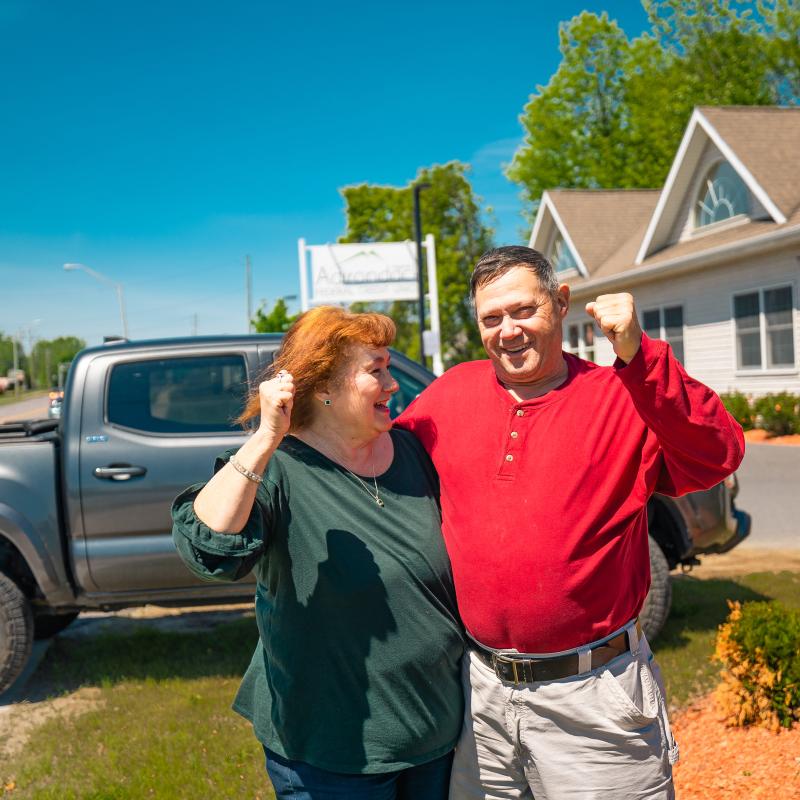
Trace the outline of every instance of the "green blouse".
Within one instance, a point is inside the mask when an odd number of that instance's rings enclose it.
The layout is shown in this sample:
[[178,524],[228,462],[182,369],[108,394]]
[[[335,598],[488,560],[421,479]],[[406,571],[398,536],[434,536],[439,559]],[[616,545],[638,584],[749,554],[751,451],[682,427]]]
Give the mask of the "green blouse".
[[[192,503],[203,484],[190,487],[173,504],[173,539],[186,564],[201,578],[236,581],[254,568],[257,579],[255,604],[260,640],[236,697],[233,708],[252,722],[257,739],[275,753],[331,771],[346,773],[386,773],[436,759],[454,747],[461,726],[463,703],[458,671],[463,642],[448,557],[441,536],[437,476],[416,437],[402,430],[391,430],[395,457],[389,469],[376,480],[384,507],[379,507],[355,476],[297,438],[286,437],[268,464],[247,524],[240,534],[215,533],[195,516]],[[218,470],[235,451],[228,451],[217,459]]]

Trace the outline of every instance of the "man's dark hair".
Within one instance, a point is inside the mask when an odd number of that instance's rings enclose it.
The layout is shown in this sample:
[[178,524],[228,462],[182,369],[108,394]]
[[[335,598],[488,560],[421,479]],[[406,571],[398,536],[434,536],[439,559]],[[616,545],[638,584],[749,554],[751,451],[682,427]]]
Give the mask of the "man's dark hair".
[[537,277],[542,289],[552,297],[556,297],[559,285],[552,267],[548,259],[539,251],[523,246],[505,246],[489,250],[480,257],[472,273],[470,281],[470,297],[474,304],[477,289],[495,280],[513,268],[522,267],[529,270]]

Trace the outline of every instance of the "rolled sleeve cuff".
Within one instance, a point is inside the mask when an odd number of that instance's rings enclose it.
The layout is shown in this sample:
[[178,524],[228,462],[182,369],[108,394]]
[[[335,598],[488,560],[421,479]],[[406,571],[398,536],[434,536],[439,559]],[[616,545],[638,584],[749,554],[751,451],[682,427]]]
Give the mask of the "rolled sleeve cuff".
[[664,357],[668,346],[664,341],[650,339],[646,334],[642,333],[642,337],[640,347],[633,359],[627,364],[621,359],[617,357],[613,365],[616,374],[626,385],[634,385],[641,382],[648,376],[660,359]]
[[172,510],[173,524],[173,540],[179,554],[189,570],[204,580],[221,581],[236,581],[248,574],[262,556],[265,545],[265,523],[262,511],[257,499],[253,506],[250,516],[242,532],[234,534],[218,532],[205,525],[194,512],[194,499],[205,484],[197,484],[182,492],[174,501]]

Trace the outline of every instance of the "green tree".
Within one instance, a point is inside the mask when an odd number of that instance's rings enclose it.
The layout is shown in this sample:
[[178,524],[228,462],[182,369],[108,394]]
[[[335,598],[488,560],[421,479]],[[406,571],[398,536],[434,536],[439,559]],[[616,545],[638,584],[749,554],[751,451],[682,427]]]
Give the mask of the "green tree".
[[800,95],[800,4],[795,0],[758,0],[758,11],[763,23],[763,27],[768,44],[767,51],[775,93],[782,104],[796,103]]
[[[417,183],[429,183],[430,187],[419,194],[423,234],[431,233],[435,236],[443,358],[446,365],[480,356],[482,351],[468,296],[469,278],[473,267],[480,255],[492,246],[493,229],[483,220],[479,204],[467,177],[469,167],[457,161],[420,170],[415,180],[403,188],[362,184],[341,189],[346,205],[347,230],[340,242],[369,242],[413,240],[413,186]],[[394,319],[398,329],[396,347],[416,360],[419,356],[419,324],[415,303],[398,301],[380,307]]]
[[521,115],[526,135],[506,174],[522,186],[531,217],[535,214],[540,196],[548,188],[641,188],[662,186],[694,106],[703,105],[761,105],[800,100],[800,57],[798,40],[800,13],[794,0],[761,0],[758,17],[752,14],[756,3],[727,0],[643,0],[652,30],[631,41],[609,16],[585,12],[562,24],[560,34],[561,64],[546,86],[539,86]]
[[69,336],[65,337],[58,337],[52,340],[38,340],[34,346],[31,361],[34,372],[32,376],[33,382],[37,387],[44,387],[56,385],[58,381],[59,364],[68,364],[72,361],[79,351],[86,347],[86,342],[78,337]]
[[285,332],[296,319],[298,315],[289,315],[287,304],[283,298],[278,298],[270,312],[265,314],[262,306],[258,309],[252,322],[256,333]]
[[[11,336],[7,336],[0,332],[0,376],[6,376],[13,368],[13,340]],[[23,349],[22,342],[18,341],[18,364],[19,368],[27,371],[28,361]]]

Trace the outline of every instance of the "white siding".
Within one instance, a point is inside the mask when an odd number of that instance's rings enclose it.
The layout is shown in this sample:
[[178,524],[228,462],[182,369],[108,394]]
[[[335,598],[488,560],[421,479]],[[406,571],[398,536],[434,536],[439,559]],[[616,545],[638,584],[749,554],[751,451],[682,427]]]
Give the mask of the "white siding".
[[[639,286],[633,292],[638,310],[665,305],[682,305],[684,312],[684,335],[685,367],[690,374],[718,392],[737,390],[754,395],[780,391],[789,391],[800,394],[800,297],[800,252],[792,250],[737,262]],[[739,292],[790,283],[793,287],[794,315],[795,369],[772,372],[745,372],[737,370],[735,332],[732,317],[732,297]],[[586,298],[576,298],[565,321],[565,339],[567,325],[584,320]],[[598,337],[596,349],[598,363],[609,364],[613,362],[613,349],[605,337]]]

